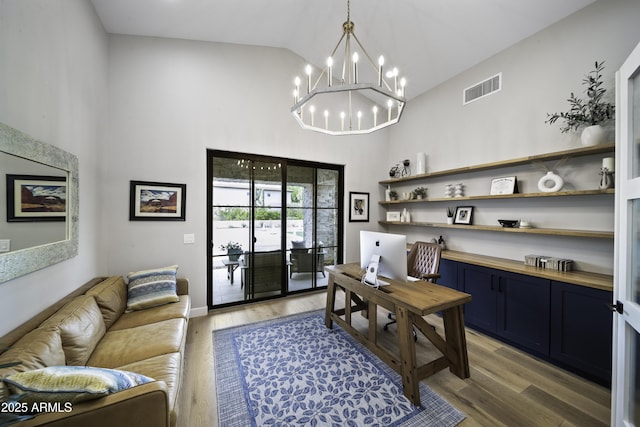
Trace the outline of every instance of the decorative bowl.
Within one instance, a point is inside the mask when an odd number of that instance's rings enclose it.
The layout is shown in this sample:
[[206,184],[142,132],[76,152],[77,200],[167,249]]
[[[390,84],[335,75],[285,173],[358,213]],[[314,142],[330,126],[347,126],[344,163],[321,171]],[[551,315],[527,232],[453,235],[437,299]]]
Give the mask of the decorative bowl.
[[517,220],[512,220],[498,219],[498,222],[503,226],[501,227],[509,228],[513,228],[517,227],[519,221]]

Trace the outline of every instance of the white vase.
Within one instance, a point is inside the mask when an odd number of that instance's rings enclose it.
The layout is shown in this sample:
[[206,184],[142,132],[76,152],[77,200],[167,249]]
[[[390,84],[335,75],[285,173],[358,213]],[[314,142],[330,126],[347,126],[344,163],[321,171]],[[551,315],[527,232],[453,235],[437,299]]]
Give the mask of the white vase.
[[605,142],[606,135],[604,130],[601,125],[595,125],[584,128],[581,135],[581,141],[583,146],[590,146],[602,144]]
[[546,175],[541,178],[538,183],[538,188],[540,192],[550,193],[559,191],[562,187],[564,183],[563,179],[559,175],[555,174],[551,171],[548,171]]
[[426,156],[424,152],[419,152],[417,153],[416,172],[418,174],[425,174],[426,170]]

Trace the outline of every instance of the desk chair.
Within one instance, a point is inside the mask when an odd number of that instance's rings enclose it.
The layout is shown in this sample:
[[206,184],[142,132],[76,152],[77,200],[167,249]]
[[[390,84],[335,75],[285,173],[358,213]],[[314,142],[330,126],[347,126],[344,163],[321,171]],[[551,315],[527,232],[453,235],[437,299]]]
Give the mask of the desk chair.
[[[417,242],[413,244],[407,258],[407,270],[409,276],[435,283],[440,276],[439,271],[439,267],[441,255],[441,247],[436,243]],[[394,313],[389,313],[388,318],[392,320],[384,325],[383,329],[387,331],[389,326],[397,322]],[[414,329],[414,339],[418,339]]]

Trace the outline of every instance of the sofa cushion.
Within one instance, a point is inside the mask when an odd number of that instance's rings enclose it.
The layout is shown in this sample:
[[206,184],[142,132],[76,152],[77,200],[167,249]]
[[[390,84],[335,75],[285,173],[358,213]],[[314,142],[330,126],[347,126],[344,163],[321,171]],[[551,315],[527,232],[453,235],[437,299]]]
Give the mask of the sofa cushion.
[[[15,343],[6,351],[0,355],[0,365],[15,362],[20,362],[20,364],[15,366],[0,369],[0,378],[4,378],[15,373],[42,368],[49,366],[62,365],[65,363],[65,354],[63,350],[59,331],[55,328],[47,328],[49,329],[38,328],[28,333]],[[10,394],[4,383],[0,383],[0,400]]]
[[144,309],[178,301],[176,286],[176,275],[178,267],[176,264],[172,266],[156,269],[134,272],[127,274],[128,282],[128,292],[127,309],[128,311]]
[[190,299],[188,295],[180,295],[178,302],[161,306],[125,313],[113,324],[109,331],[125,329],[144,325],[174,318],[187,318],[190,310]]
[[172,319],[127,329],[111,331],[107,332],[96,348],[87,364],[93,366],[114,368],[160,355],[182,351],[185,337],[186,319]]
[[124,312],[127,305],[127,286],[121,276],[114,276],[107,278],[86,292],[87,295],[93,295],[103,315],[106,328],[109,329]]
[[95,348],[97,344],[105,334],[106,330],[102,314],[93,296],[86,295],[82,295],[73,299],[52,316],[44,322],[41,327],[55,327],[59,330],[67,365],[85,365]]
[[140,374],[126,371],[80,366],[63,366],[50,367],[18,373],[3,379],[15,393],[25,393],[19,401],[28,403],[51,402],[74,403],[94,399],[152,381],[152,379]]

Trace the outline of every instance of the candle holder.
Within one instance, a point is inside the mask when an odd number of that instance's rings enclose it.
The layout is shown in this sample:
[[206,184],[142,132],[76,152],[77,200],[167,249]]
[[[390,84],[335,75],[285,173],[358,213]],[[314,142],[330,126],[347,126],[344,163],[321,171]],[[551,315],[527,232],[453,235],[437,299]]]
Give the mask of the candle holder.
[[599,188],[603,190],[611,188],[615,187],[614,186],[614,172],[609,170],[607,167],[602,167],[600,173],[599,171],[599,175],[601,175],[600,183],[599,184]]

